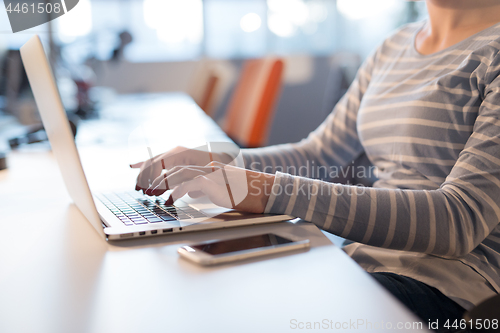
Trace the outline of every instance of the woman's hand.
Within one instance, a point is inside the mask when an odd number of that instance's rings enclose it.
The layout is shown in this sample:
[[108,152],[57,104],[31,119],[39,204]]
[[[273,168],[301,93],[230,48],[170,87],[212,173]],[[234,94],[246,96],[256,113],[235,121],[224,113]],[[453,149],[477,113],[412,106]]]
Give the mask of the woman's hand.
[[251,171],[218,162],[212,162],[204,166],[197,166],[195,165],[174,167],[155,179],[152,184],[145,192],[147,195],[160,195],[167,190],[173,190],[167,204],[171,204],[186,194],[191,197],[195,198],[205,195],[215,204],[219,206],[255,213],[262,213],[266,206],[274,180],[274,175]]
[[208,146],[199,147],[194,149],[190,149],[183,147],[177,147],[165,153],[155,156],[148,160],[130,165],[131,168],[139,168],[140,170],[137,180],[135,189],[144,191],[150,187],[155,179],[161,174],[163,170],[169,170],[179,165],[200,166],[204,166],[212,162],[218,162],[226,164],[232,163],[235,158],[239,153],[239,149],[234,143],[228,142],[213,142],[206,145]]

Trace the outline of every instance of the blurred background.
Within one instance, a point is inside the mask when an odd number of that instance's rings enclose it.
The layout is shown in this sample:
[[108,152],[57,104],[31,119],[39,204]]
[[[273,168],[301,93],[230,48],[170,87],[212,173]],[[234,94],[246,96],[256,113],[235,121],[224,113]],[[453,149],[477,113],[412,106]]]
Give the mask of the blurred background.
[[35,33],[39,34],[50,57],[67,112],[71,119],[94,119],[99,117],[99,109],[117,100],[123,95],[180,91],[190,94],[215,121],[223,122],[249,59],[279,58],[284,64],[279,89],[269,122],[269,132],[260,144],[276,144],[300,140],[321,123],[350,84],[360,64],[382,40],[403,24],[425,19],[425,3],[400,0],[81,0],[75,8],[63,16],[49,23],[12,35],[6,12],[0,9],[0,152],[17,146],[7,141],[21,132],[36,132],[40,122],[19,55],[19,48]]

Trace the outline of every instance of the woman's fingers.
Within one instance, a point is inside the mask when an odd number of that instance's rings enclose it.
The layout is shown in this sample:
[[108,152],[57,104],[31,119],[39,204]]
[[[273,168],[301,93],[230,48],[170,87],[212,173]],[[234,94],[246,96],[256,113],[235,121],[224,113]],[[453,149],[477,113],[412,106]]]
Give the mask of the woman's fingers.
[[[161,175],[162,170],[168,170],[178,165],[187,165],[185,164],[201,165],[206,164],[204,159],[199,156],[203,157],[203,152],[182,147],[177,147],[166,153],[159,155],[147,160],[130,165],[131,168],[139,168],[141,169],[137,178],[136,189],[146,190],[150,187],[155,179]],[[204,154],[208,156],[208,152]]]
[[137,162],[139,163],[130,164],[130,168],[141,168],[144,163],[145,162]]
[[157,196],[163,194],[166,190],[172,189],[181,184],[185,182],[190,181],[199,176],[205,175],[213,171],[211,167],[206,167],[186,166],[184,167],[177,167],[172,170],[170,170],[156,178],[153,182],[151,186],[145,191],[145,194],[150,195],[155,195]]
[[205,195],[203,192],[199,191],[190,191],[189,193],[188,191],[188,196],[194,199],[199,198]]
[[[217,161],[213,161],[209,163],[204,163],[203,166],[194,165],[169,167],[175,162],[173,157],[168,153],[146,161],[131,165],[131,167],[140,167],[141,171],[137,180],[136,190],[143,190],[144,194],[157,196],[163,194],[168,190],[173,189],[174,193],[169,201],[176,199],[176,195],[184,195],[188,193],[193,197],[199,197],[208,193],[201,189],[187,189],[185,184],[190,183],[211,182],[213,187],[225,193],[211,193],[212,198],[224,206],[234,207],[234,205],[228,196],[230,190],[224,170],[227,165]],[[187,151],[182,151],[182,154],[175,154],[179,156],[187,157]],[[194,180],[206,176],[205,180],[194,181]],[[162,173],[163,169],[167,171]],[[190,154],[194,154],[191,150]]]
[[[189,165],[187,166],[177,166],[170,169],[156,177],[150,184],[145,192],[146,194],[151,195],[160,195],[166,191],[185,181],[188,181],[200,175],[204,175],[220,170],[224,167],[224,164],[219,162],[212,162],[204,166]],[[153,194],[153,192],[157,192],[162,190],[160,194]],[[165,169],[164,164],[163,164],[161,169]]]
[[[202,174],[206,175],[220,170],[224,168],[225,164],[218,162],[211,162],[204,166],[188,165],[174,167],[166,171],[163,175],[168,178],[168,183],[172,186],[174,186],[181,182],[190,180]],[[157,183],[152,185],[156,186],[161,182],[157,181]]]
[[151,189],[153,189],[161,185],[162,186],[164,186],[167,191],[169,189],[168,184],[167,177],[165,173],[163,173],[156,178],[155,178],[151,184],[148,188],[148,190]]
[[229,165],[218,161],[212,161],[205,166],[207,167],[223,167],[227,165]]
[[183,196],[189,192],[203,192],[201,188],[201,185],[199,181],[195,182],[193,179],[193,181],[187,182],[180,185],[175,188],[170,195],[170,196],[165,203],[167,205],[173,205],[173,203]]
[[172,201],[174,201],[189,193],[196,192],[202,192],[193,194],[196,196],[206,195],[213,203],[219,206],[229,208],[234,208],[231,198],[227,190],[227,186],[222,176],[214,178],[212,172],[211,174],[197,177],[190,181],[184,182],[178,186],[172,191],[171,196]]
[[[166,204],[172,204],[177,200],[187,194],[193,198],[197,198],[201,196],[206,195],[210,201],[219,206],[229,208],[258,213],[262,213],[267,205],[268,196],[265,189],[272,185],[274,181],[274,176],[267,174],[255,172],[251,172],[247,170],[222,164],[212,163],[204,167],[186,167],[170,174],[167,185],[173,190]],[[175,180],[176,184],[172,186],[170,179]],[[257,191],[250,191],[250,188]]]
[[185,165],[181,166],[176,166],[166,170],[164,173],[165,176],[168,177],[173,174],[177,172],[178,172],[184,168],[191,167],[196,167],[194,166],[188,166]]
[[166,164],[167,158],[163,155],[159,155],[150,160],[142,162],[141,170],[137,178],[137,183],[136,187],[145,190],[152,186],[153,181],[161,175],[162,170],[167,169]]
[[[223,158],[219,156],[220,154],[211,153],[205,150],[191,149],[183,147],[176,147],[170,151],[147,160],[129,165],[132,168],[141,168],[137,179],[136,186],[136,190],[141,190],[145,191],[149,188],[154,188],[163,182],[155,183],[154,182],[160,175],[161,177],[162,170],[168,170],[166,176],[167,177],[180,170],[175,167],[181,165],[200,166],[212,166],[212,172],[216,171],[215,166],[223,167],[226,164],[218,162],[209,163],[214,160],[222,160]],[[223,160],[228,160],[228,157]],[[224,154],[220,156],[225,156]]]
[[[200,175],[206,175],[213,172],[215,170],[211,167],[186,166],[180,168],[175,171],[170,173],[166,172],[170,186],[175,186],[183,182],[191,180]],[[218,167],[215,171],[219,169]]]
[[158,176],[161,171],[161,167],[159,169],[157,165],[155,165],[154,161],[145,161],[142,166],[138,176],[136,185],[141,189],[147,189],[151,184],[154,179]]
[[[142,171],[141,169],[137,178],[136,183],[135,190],[138,191],[142,189],[140,185],[142,185],[143,181],[141,179],[142,175]],[[143,169],[145,166],[146,162],[137,162],[139,163],[130,164],[130,168],[136,169],[137,168]]]
[[201,176],[191,181],[182,183],[173,190],[168,201],[172,200],[172,203],[185,195],[190,192],[200,192],[206,194],[206,188],[205,184],[209,181],[205,177]]
[[168,181],[165,175],[163,174],[158,177],[153,181],[152,185],[143,192],[147,195],[158,196],[162,194],[166,191],[170,189],[169,186]]

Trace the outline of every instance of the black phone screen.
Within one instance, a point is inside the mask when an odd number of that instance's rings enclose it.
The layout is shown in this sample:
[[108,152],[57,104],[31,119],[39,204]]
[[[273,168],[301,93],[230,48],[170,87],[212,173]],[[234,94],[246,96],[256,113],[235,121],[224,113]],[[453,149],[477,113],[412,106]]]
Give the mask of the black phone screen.
[[214,242],[192,246],[195,249],[203,251],[212,255],[216,255],[252,249],[292,243],[292,240],[273,234],[264,234],[253,236],[240,238]]

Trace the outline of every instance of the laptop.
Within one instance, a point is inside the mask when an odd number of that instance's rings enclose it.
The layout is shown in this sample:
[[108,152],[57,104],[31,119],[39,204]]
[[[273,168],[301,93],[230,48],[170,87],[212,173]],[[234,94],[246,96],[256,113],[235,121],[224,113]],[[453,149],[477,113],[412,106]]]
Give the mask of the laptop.
[[[92,193],[87,182],[70,126],[47,58],[39,37],[36,35],[20,48],[22,59],[42,120],[67,189],[74,203],[99,234],[108,241],[195,231],[283,221],[292,219],[292,216],[284,215],[259,214],[243,213],[217,206],[205,199],[188,199],[182,198],[176,201],[174,205],[167,205],[165,199],[158,197],[150,197],[136,191],[101,193]],[[130,184],[131,190],[136,184]]]

